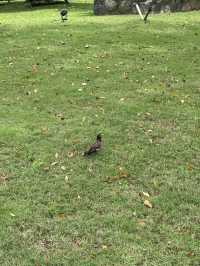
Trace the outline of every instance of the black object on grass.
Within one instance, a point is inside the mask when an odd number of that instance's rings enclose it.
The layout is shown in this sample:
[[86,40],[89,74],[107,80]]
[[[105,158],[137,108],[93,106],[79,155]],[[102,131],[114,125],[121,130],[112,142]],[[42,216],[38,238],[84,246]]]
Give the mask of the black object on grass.
[[98,134],[96,138],[96,142],[90,146],[90,147],[88,151],[84,152],[84,156],[90,155],[95,153],[99,150],[100,150],[102,142],[102,139],[101,134]]
[[62,9],[60,12],[61,18],[63,23],[65,20],[67,20],[67,17],[68,13],[67,9]]

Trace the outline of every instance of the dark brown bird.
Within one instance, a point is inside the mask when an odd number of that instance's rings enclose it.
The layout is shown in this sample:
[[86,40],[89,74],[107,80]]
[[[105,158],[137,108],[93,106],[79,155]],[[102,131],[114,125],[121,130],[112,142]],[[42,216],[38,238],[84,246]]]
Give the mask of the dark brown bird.
[[98,134],[96,138],[96,142],[90,146],[90,147],[88,151],[84,152],[84,156],[90,155],[95,153],[99,150],[100,150],[102,142],[102,139],[101,134]]
[[67,17],[68,13],[67,9],[62,9],[60,12],[62,22],[63,22],[68,19]]

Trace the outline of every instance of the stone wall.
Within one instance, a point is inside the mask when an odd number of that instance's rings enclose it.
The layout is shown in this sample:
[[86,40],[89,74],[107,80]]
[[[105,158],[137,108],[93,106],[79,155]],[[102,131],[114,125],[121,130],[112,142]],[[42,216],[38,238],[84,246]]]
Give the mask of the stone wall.
[[200,9],[200,0],[94,0],[94,13],[95,15],[116,14],[126,14],[130,13],[137,14],[137,9],[136,11],[135,3],[138,3],[143,11],[146,11],[151,4],[154,13],[165,12],[185,11],[198,10]]

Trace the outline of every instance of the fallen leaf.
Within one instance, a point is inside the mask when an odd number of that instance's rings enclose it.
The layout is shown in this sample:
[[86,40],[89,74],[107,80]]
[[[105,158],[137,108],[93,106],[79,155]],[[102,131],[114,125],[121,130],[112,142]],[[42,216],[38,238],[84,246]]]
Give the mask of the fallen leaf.
[[147,116],[151,116],[151,113],[147,112],[144,114]]
[[49,167],[44,167],[43,170],[45,171],[49,171],[50,170]]
[[10,216],[15,217],[16,215],[10,212]]
[[123,77],[124,79],[128,79],[128,73],[124,72]]
[[189,170],[187,171],[192,171],[193,169],[193,168],[192,164],[188,164],[187,169]]
[[93,171],[91,167],[89,167],[88,170],[90,173],[93,173]]
[[67,155],[68,158],[73,158],[75,156],[75,152],[71,151],[72,152],[68,152]]
[[150,197],[149,193],[147,192],[140,192],[139,195],[142,196],[146,197]]
[[66,119],[65,118],[63,113],[60,113],[56,114],[56,117],[60,118],[62,120]]
[[58,216],[59,219],[64,219],[65,218],[65,214],[63,213],[59,213]]
[[119,170],[119,178],[127,178],[128,176],[128,172],[124,170],[120,167]]
[[97,101],[99,99],[105,99],[105,97],[101,96],[96,96]]
[[82,245],[81,244],[81,241],[79,240],[74,240],[74,243],[78,246]]
[[0,183],[3,183],[7,180],[8,176],[4,174],[0,174]]
[[46,254],[44,258],[45,260],[45,264],[48,265],[49,263],[48,264],[49,260],[47,255]]
[[153,207],[151,203],[147,200],[145,200],[144,203],[145,206],[149,208],[152,208]]
[[32,66],[32,72],[34,75],[37,71],[37,66],[38,65],[34,64]]
[[109,177],[108,176],[106,182],[111,182],[118,181],[122,179],[124,179],[128,177],[128,172],[121,167],[119,167],[119,171],[118,175]]
[[58,164],[58,162],[56,161],[54,162],[53,163],[52,161],[51,166],[54,166]]
[[139,220],[138,223],[140,226],[145,226],[145,224],[144,220]]
[[66,167],[65,166],[61,166],[61,168],[64,172],[66,169]]

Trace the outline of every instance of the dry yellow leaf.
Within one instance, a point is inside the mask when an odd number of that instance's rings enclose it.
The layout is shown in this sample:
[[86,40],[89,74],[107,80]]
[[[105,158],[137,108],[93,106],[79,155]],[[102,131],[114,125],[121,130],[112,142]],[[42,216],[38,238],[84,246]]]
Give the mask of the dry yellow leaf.
[[75,152],[71,151],[72,152],[68,152],[67,157],[70,158],[74,157],[75,156]]
[[51,166],[54,166],[58,164],[58,162],[56,161],[54,162],[53,163],[52,161]]
[[4,174],[0,174],[0,183],[4,183],[8,177]]
[[140,226],[145,226],[145,224],[144,220],[139,220],[138,223]]
[[63,213],[59,213],[58,216],[59,219],[64,219],[65,218],[65,214]]
[[91,169],[89,166],[88,171],[91,173],[93,173],[92,167]]
[[192,171],[193,169],[193,168],[192,164],[188,164],[188,168],[187,166],[188,171]]
[[33,65],[32,66],[32,72],[35,74],[37,71],[37,65],[35,64]]
[[149,208],[152,208],[153,207],[151,203],[147,200],[145,200],[144,203],[145,206]]
[[46,127],[42,127],[41,130],[42,134],[47,134],[48,132],[48,128]]
[[141,196],[142,195],[146,197],[150,197],[149,193],[147,192],[141,192]]
[[128,79],[128,73],[124,72],[123,77],[124,79]]
[[66,119],[65,118],[63,113],[60,113],[56,114],[57,118],[60,118],[62,120]]

